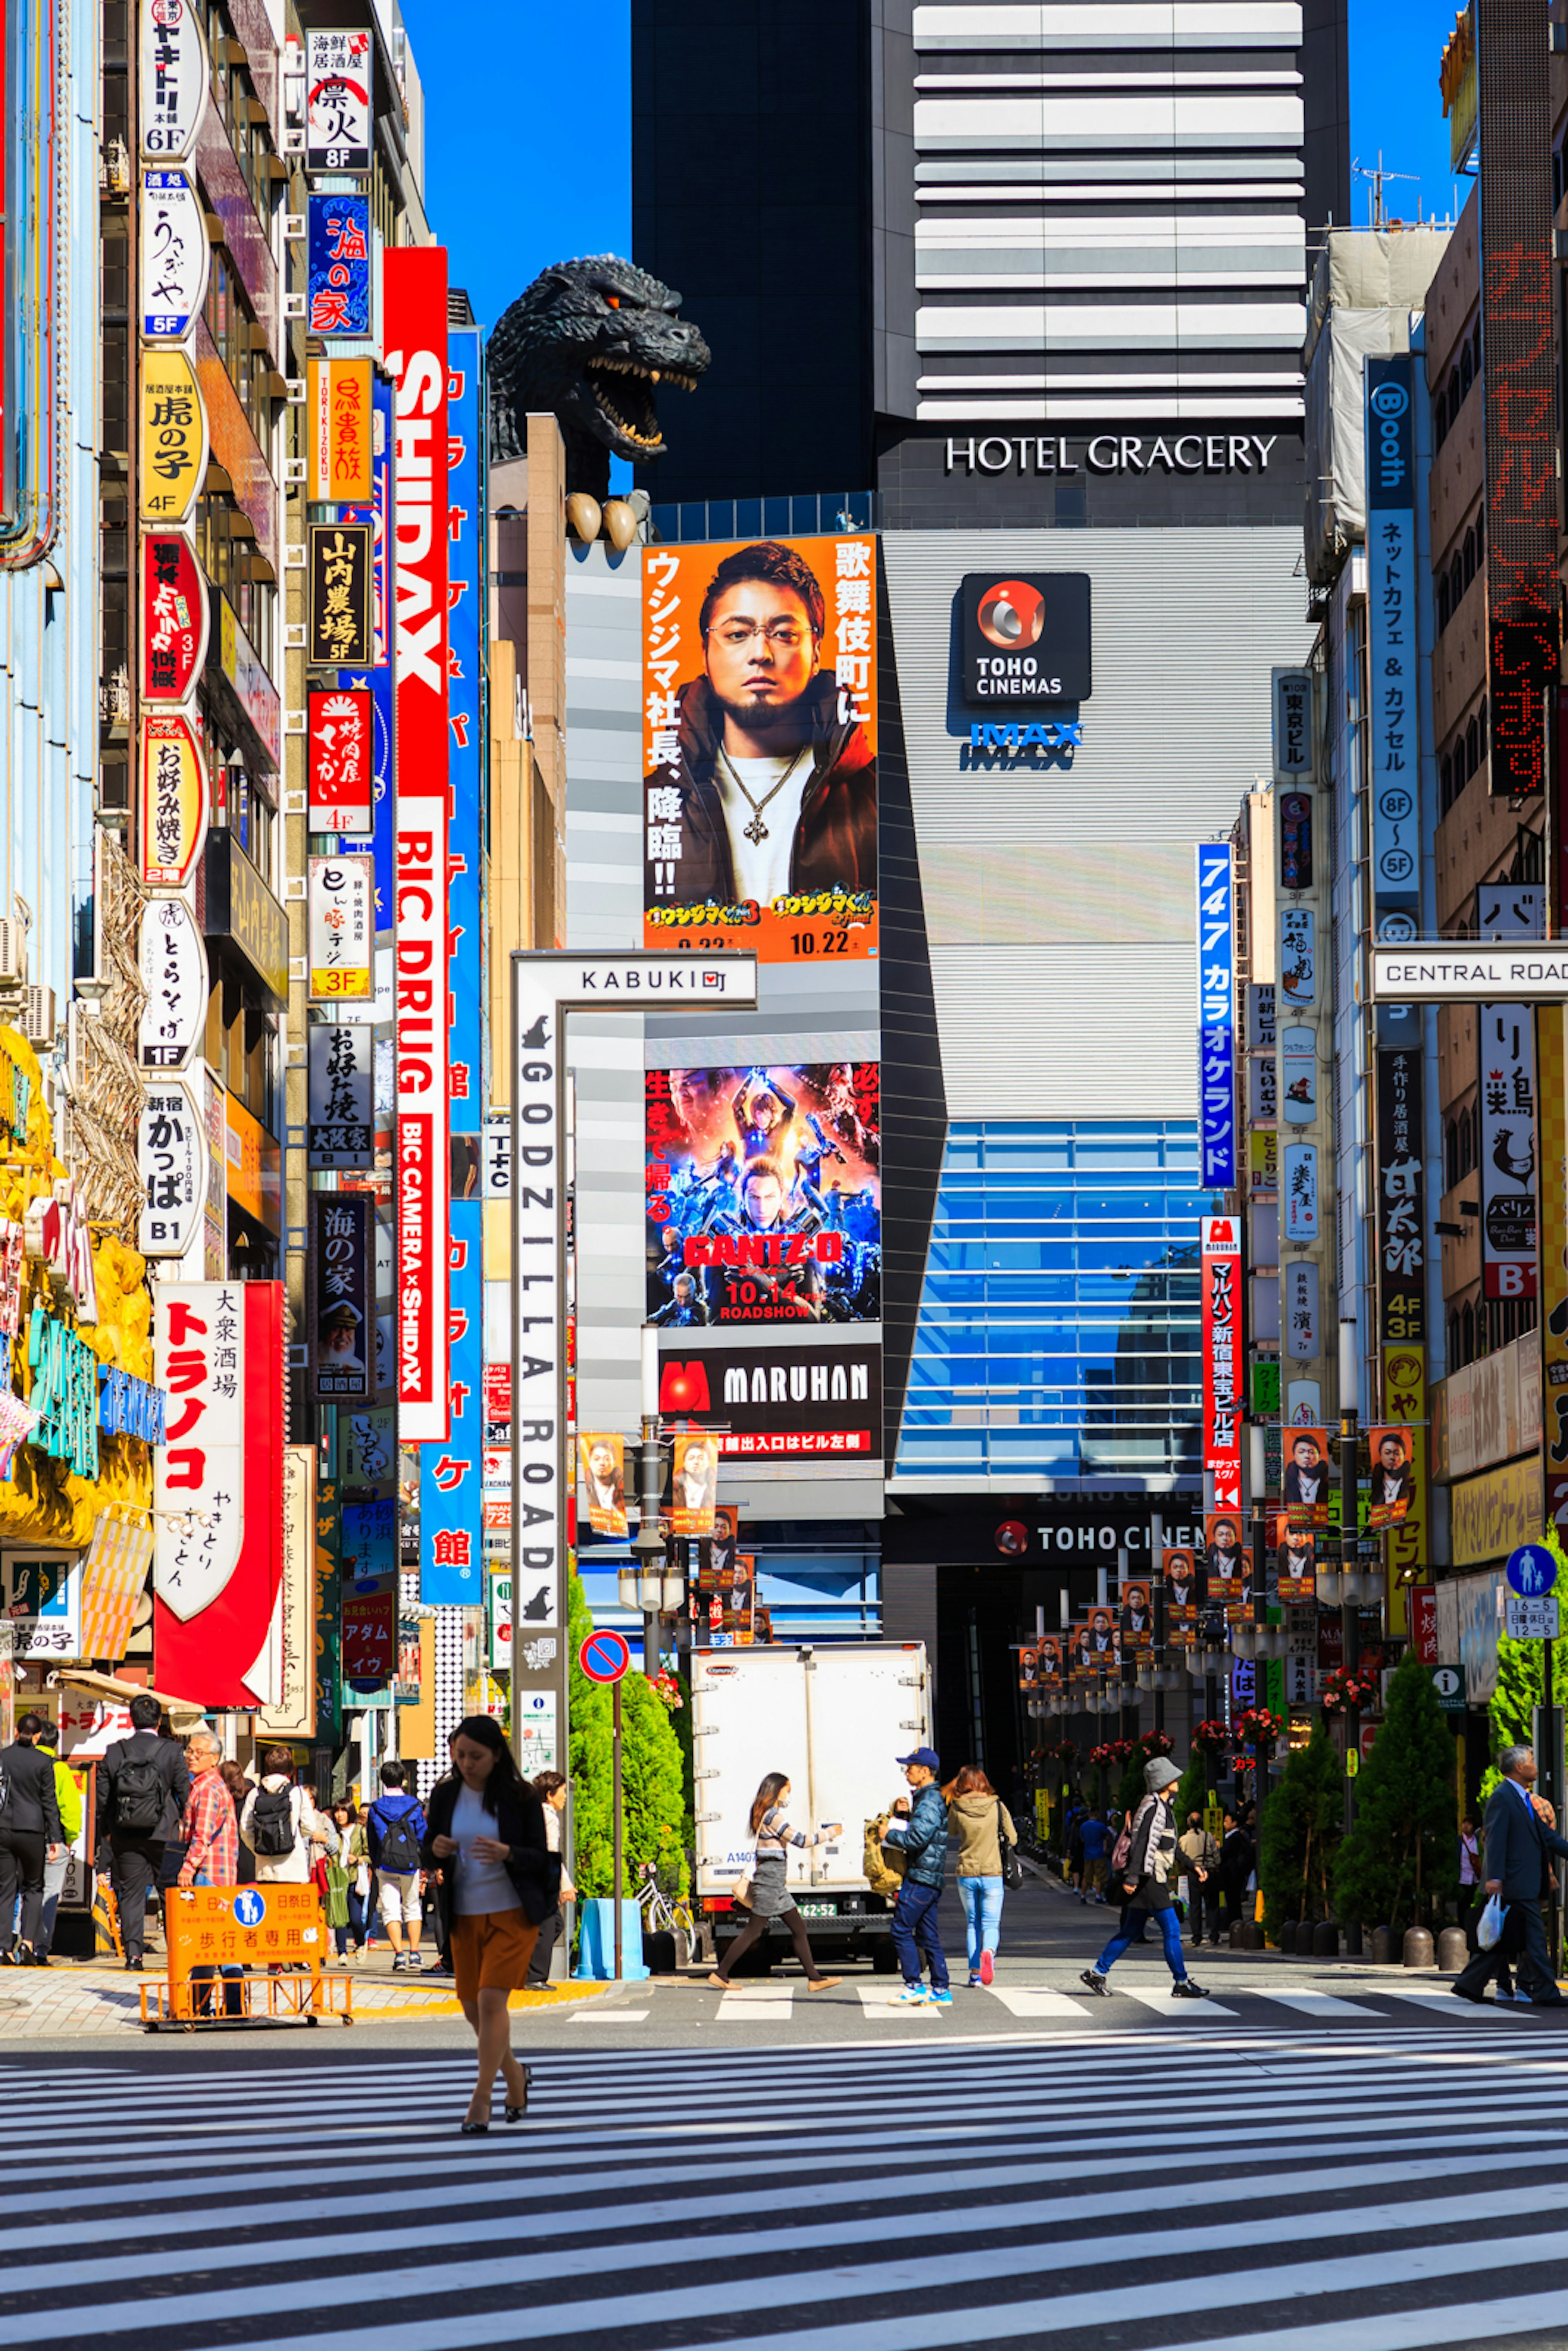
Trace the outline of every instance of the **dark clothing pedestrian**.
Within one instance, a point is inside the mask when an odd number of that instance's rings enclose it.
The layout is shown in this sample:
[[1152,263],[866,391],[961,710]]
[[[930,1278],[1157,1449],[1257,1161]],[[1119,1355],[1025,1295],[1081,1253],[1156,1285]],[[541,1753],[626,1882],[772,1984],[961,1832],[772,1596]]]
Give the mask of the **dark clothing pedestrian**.
[[1518,1912],[1518,1925],[1489,1951],[1478,1951],[1453,1983],[1453,1992],[1474,2002],[1483,2000],[1487,1983],[1513,1955],[1506,1946],[1523,1929],[1517,1961],[1520,1978],[1534,2006],[1564,2005],[1551,1963],[1541,1904],[1549,1891],[1552,1854],[1568,1858],[1568,1844],[1542,1820],[1523,1782],[1507,1776],[1494,1791],[1487,1805],[1484,1823],[1486,1883],[1497,1883],[1511,1922]]
[[97,1823],[99,1854],[107,1842],[126,1966],[140,1970],[145,1952],[145,1913],[148,1896],[163,1882],[167,1843],[178,1837],[180,1823],[190,1794],[191,1778],[182,1744],[141,1729],[109,1748],[98,1771]]
[[[19,1740],[0,1751],[0,1783],[6,1792],[0,1812],[0,1946],[7,1961],[13,1963],[20,1951],[30,1957],[43,1949],[42,1916],[47,1848],[63,1844],[52,1757],[36,1749],[30,1740]],[[21,1900],[19,1948],[12,1947],[12,1926],[19,1894]]]
[[1256,1847],[1250,1835],[1242,1826],[1233,1823],[1226,1832],[1221,1844],[1219,1885],[1224,1905],[1223,1924],[1225,1930],[1246,1917],[1248,1906],[1247,1886],[1256,1864]]
[[912,1989],[921,1984],[923,1965],[929,1968],[931,1991],[945,1993],[950,1990],[947,1966],[936,1926],[942,1888],[915,1882],[907,1876],[894,1905],[889,1936],[898,1959],[905,1986]]

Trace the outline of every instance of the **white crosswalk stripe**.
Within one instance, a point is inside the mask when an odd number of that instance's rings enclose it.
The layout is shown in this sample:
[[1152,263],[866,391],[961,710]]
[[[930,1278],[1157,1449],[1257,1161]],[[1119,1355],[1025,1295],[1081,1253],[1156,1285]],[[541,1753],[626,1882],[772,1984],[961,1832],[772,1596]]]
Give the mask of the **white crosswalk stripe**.
[[779,1982],[762,1981],[739,1984],[720,1996],[716,2018],[720,2023],[758,2022],[774,2023],[789,2021],[795,1987],[790,1980]]
[[1167,2016],[1177,2022],[1197,2023],[1220,2017],[1235,2018],[1239,2011],[1212,1997],[1200,2001],[1178,2000],[1173,1997],[1169,1984],[1160,1987],[1146,1987],[1120,1981],[1115,1988],[1116,1996],[1129,1998],[1163,2017]]
[[[1479,2036],[1430,2017],[1397,2021],[1347,2001],[1355,2015],[1242,2031],[1226,2022],[1167,2036],[1139,2018],[1091,2033],[895,2040],[703,2051],[616,2046],[538,2058],[528,2121],[474,2142],[456,2137],[472,2059],[443,2051],[321,2057],[278,2045],[270,2064],[229,2043],[225,2063],[159,2048],[145,2059],[0,2064],[11,2128],[0,2155],[0,2341],[21,2351],[86,2341],[119,2351],[427,2351],[432,2341],[504,2342],[550,2335],[588,2351],[942,2351],[1019,2341],[1063,2351],[1105,2337],[1129,2351],[1428,2351],[1439,2346],[1562,2341],[1561,2250],[1568,2222],[1568,2057],[1552,2032]],[[135,2116],[126,2137],[104,2131],[105,2114]],[[1278,1986],[1279,2012],[1313,1990]],[[758,1987],[752,2006],[788,2005]]]
[[1021,2019],[1048,2019],[1069,2022],[1090,2022],[1088,2005],[1084,2001],[1071,1999],[1062,1992],[1040,1988],[1020,1988],[995,1985],[990,1988],[993,1997],[1004,2006],[1012,2016]]

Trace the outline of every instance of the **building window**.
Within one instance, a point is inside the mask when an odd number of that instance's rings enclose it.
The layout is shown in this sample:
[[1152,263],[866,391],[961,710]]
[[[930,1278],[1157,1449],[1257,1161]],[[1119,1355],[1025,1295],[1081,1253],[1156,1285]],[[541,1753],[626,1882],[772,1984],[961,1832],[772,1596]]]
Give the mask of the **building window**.
[[1146,1480],[1200,1473],[1199,1272],[1195,1233],[1210,1197],[1198,1187],[1196,1129],[1191,1122],[956,1122],[947,1138],[896,1458],[898,1473],[966,1482],[1010,1475]]

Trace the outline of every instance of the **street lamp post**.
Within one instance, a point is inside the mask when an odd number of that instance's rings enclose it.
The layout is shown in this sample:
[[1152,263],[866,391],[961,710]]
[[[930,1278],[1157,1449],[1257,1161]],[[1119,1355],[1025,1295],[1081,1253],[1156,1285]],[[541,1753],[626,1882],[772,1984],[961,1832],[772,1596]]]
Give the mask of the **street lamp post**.
[[655,1329],[644,1328],[642,1336],[642,1399],[641,1437],[637,1450],[637,1488],[640,1524],[631,1544],[634,1565],[620,1578],[622,1604],[639,1608],[643,1617],[643,1671],[649,1681],[658,1676],[661,1661],[661,1617],[677,1617],[685,1595],[685,1578],[668,1570],[669,1551],[660,1515],[664,1477],[659,1425],[658,1335]]

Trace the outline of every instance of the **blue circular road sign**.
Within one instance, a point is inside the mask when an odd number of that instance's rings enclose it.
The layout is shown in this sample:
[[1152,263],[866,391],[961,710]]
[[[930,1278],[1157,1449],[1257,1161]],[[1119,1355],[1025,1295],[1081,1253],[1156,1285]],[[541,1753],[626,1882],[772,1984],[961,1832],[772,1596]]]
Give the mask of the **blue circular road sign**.
[[1529,1598],[1551,1593],[1556,1585],[1557,1562],[1552,1553],[1542,1545],[1527,1544],[1515,1550],[1507,1560],[1506,1573],[1509,1584],[1517,1594]]
[[591,1681],[604,1686],[618,1682],[629,1669],[632,1654],[625,1639],[619,1632],[606,1629],[593,1632],[581,1644],[579,1661],[583,1673]]

